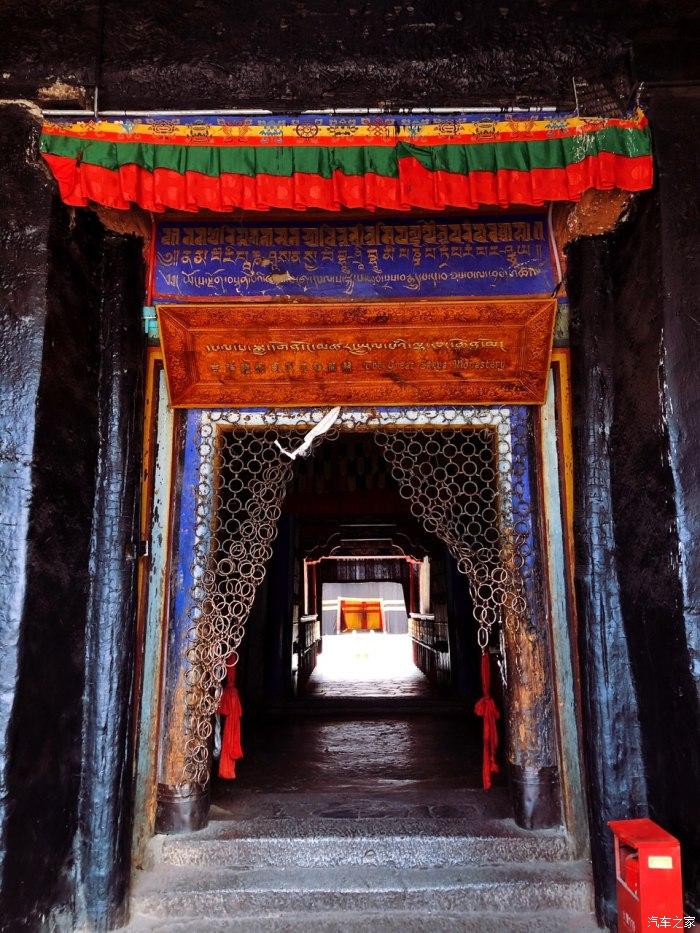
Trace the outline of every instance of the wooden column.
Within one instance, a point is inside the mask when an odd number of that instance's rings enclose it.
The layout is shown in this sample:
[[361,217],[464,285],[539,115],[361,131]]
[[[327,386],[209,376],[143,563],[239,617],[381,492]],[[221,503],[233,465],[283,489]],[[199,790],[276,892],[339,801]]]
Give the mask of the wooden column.
[[505,750],[515,822],[521,827],[532,830],[561,824],[560,792],[556,745],[556,726],[554,713],[548,613],[545,598],[546,589],[541,559],[537,509],[538,497],[533,468],[535,451],[532,439],[528,437],[528,421],[531,416],[524,408],[513,408],[511,427],[514,447],[518,445],[523,454],[524,475],[519,489],[514,492],[514,506],[528,505],[524,512],[529,548],[523,575],[527,609],[525,613],[508,612],[504,621],[504,635],[507,675],[505,731]]

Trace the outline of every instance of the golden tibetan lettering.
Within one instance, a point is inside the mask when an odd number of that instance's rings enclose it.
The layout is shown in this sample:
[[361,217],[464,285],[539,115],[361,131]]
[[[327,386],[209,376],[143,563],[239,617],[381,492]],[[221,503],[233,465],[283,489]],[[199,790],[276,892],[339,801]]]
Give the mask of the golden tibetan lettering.
[[171,403],[175,407],[275,406],[290,407],[313,405],[540,404],[544,401],[556,305],[554,298],[519,300],[473,300],[349,303],[274,303],[159,305],[158,315]]

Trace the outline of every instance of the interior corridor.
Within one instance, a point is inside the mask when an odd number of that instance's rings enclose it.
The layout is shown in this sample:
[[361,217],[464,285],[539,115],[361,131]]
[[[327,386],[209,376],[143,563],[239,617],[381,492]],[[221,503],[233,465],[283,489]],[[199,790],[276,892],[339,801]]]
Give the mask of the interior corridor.
[[[342,437],[322,445],[313,458],[299,463],[284,502],[265,579],[258,586],[235,668],[235,688],[240,694],[243,757],[235,762],[236,780],[221,779],[214,764],[208,827],[197,832],[154,840],[152,871],[136,881],[133,933],[171,933],[173,916],[183,917],[182,933],[233,930],[249,933],[422,933],[427,929],[486,933],[593,929],[590,866],[574,859],[567,835],[560,826],[532,832],[516,826],[503,768],[493,775],[493,787],[482,789],[483,725],[474,708],[483,691],[474,607],[467,581],[443,542],[423,529],[399,493],[382,454],[370,435]],[[466,464],[482,472],[494,457],[487,434],[458,436]],[[222,485],[221,527],[236,526],[240,489],[230,480]],[[504,698],[494,661],[491,691],[498,711],[504,711]],[[470,484],[482,497],[493,491],[493,470]],[[482,503],[488,533],[496,511]],[[501,718],[499,760],[506,741]]]
[[[314,813],[394,813],[418,807],[424,815],[434,807],[463,805],[465,793],[501,817],[510,812],[500,787],[487,797],[482,790],[482,724],[473,707],[481,694],[473,608],[467,583],[444,544],[423,529],[400,494],[384,454],[370,432],[358,432],[321,444],[314,456],[295,464],[294,477],[286,494],[266,576],[258,588],[239,653],[236,682],[243,708],[242,734],[244,757],[236,763],[236,781],[214,781],[212,802],[226,814],[282,812],[308,817]],[[460,441],[470,463],[483,453],[492,458],[491,435],[466,432]],[[234,521],[239,492],[229,479],[222,483],[221,522]],[[224,463],[237,442],[232,434],[225,437]]]

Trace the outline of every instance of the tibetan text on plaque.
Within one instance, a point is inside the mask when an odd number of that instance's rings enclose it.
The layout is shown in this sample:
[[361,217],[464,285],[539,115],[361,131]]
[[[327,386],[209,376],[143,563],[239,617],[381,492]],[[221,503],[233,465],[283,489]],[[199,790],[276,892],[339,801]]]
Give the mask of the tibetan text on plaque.
[[552,294],[554,281],[545,220],[541,214],[516,217],[480,217],[462,222],[434,219],[363,222],[288,223],[278,222],[266,226],[220,222],[162,222],[157,226],[154,262],[153,293],[156,301],[207,300],[211,302],[236,298],[266,298],[271,301],[288,296],[310,299],[315,297],[369,301],[383,298],[484,297],[521,297]]
[[175,407],[271,406],[433,404],[538,404],[544,401],[556,302],[551,298],[514,301],[389,302],[355,304],[159,305],[158,314],[171,402]]

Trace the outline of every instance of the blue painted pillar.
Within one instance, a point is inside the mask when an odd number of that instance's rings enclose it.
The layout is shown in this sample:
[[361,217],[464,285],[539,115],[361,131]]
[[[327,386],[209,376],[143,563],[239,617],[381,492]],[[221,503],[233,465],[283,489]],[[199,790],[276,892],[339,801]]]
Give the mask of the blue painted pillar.
[[171,564],[167,613],[167,638],[165,650],[161,709],[156,817],[156,832],[173,833],[203,828],[208,823],[209,789],[187,782],[185,771],[187,673],[188,663],[186,652],[191,621],[193,573],[197,516],[196,492],[199,480],[202,412],[194,410],[182,415],[176,427],[177,435],[176,453],[177,461],[174,488]]

